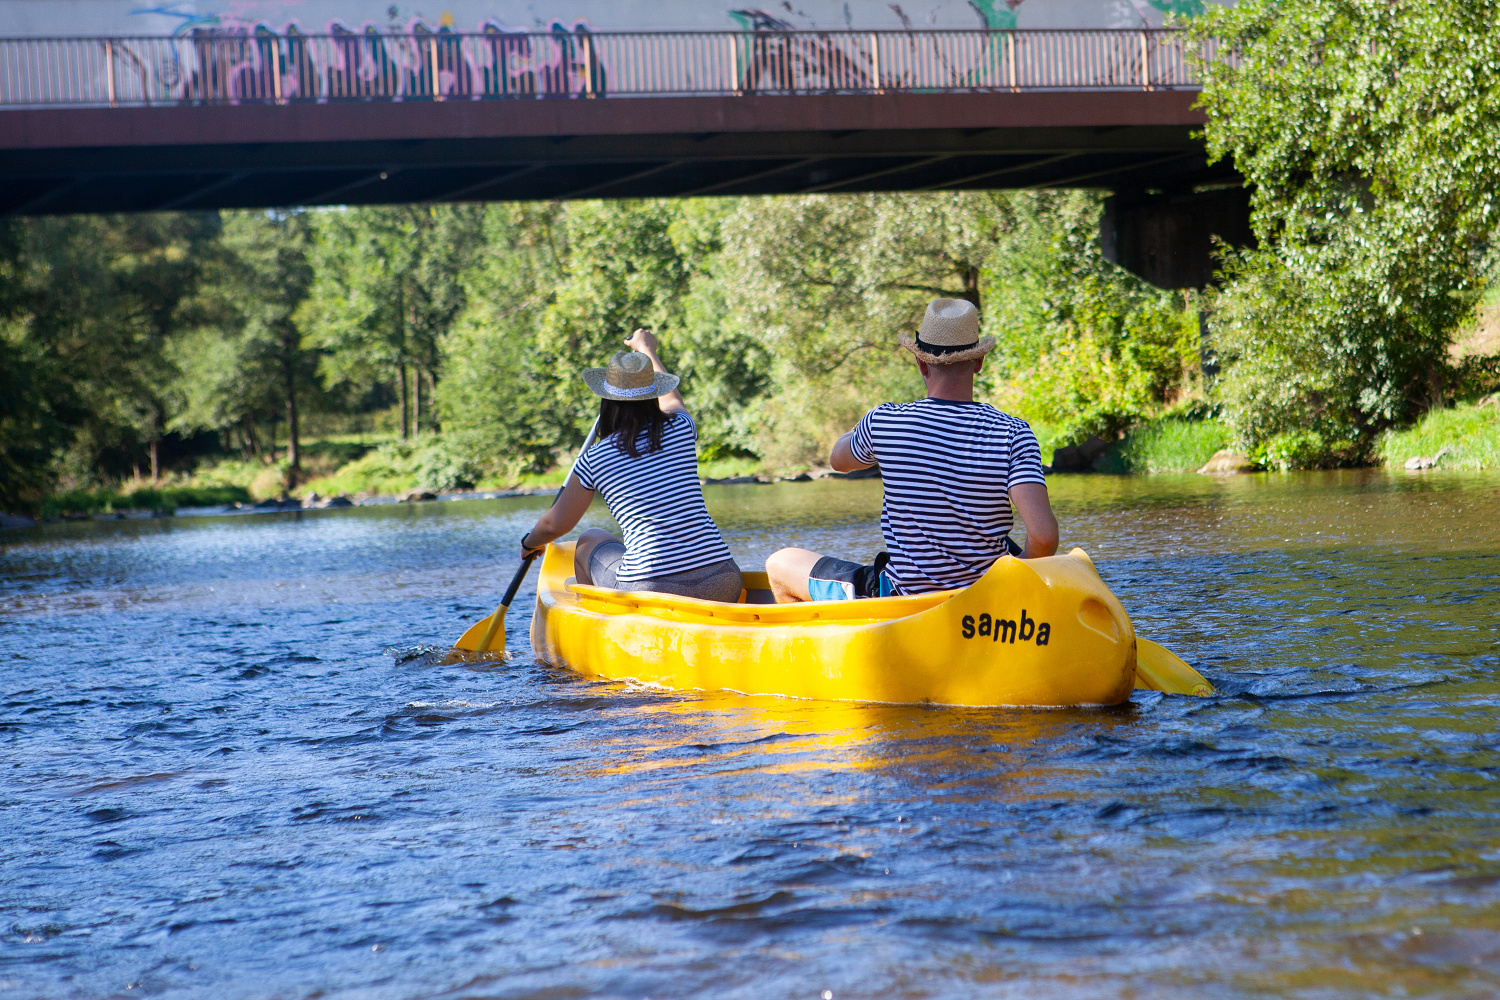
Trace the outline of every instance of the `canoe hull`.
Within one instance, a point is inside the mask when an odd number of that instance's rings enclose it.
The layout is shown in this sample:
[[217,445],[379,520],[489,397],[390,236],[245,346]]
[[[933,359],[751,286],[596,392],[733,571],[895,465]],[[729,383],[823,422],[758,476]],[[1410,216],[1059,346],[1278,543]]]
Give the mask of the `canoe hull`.
[[1054,706],[1114,704],[1128,699],[1134,683],[1137,641],[1128,616],[1082,551],[1030,561],[1005,556],[970,588],[938,595],[792,605],[720,604],[653,594],[629,594],[571,585],[572,544],[548,547],[541,575],[531,637],[538,659],[592,676],[686,690],[720,690],[801,698],[978,706]]

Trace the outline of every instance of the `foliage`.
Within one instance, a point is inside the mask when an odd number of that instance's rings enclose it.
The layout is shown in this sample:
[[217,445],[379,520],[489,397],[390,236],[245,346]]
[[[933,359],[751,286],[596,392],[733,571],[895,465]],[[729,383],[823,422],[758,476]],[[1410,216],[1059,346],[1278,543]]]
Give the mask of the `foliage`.
[[560,442],[571,439],[581,416],[581,401],[574,410],[556,404],[562,375],[545,366],[536,344],[545,315],[560,281],[567,245],[558,205],[496,205],[487,211],[478,259],[464,278],[467,307],[441,343],[447,360],[445,378],[439,388],[437,402],[450,445],[477,465],[517,473],[526,470],[538,471],[551,465]]
[[[24,478],[32,491],[61,473],[75,482],[131,470],[162,438],[172,409],[176,372],[162,349],[175,330],[182,304],[194,289],[206,251],[218,236],[217,216],[157,213],[152,215],[47,218],[8,223],[0,248],[4,291],[0,298],[0,322],[4,322],[8,371],[26,382],[12,399],[17,417],[6,426],[2,450],[10,456],[26,453]],[[49,454],[46,466],[34,464],[40,451]]]
[[[59,474],[73,486],[106,482],[133,468],[161,435],[216,432],[223,450],[191,483],[237,485],[253,494],[371,492],[550,482],[581,441],[597,408],[578,371],[603,364],[637,325],[654,328],[698,421],[703,467],[729,476],[822,462],[832,441],[878,401],[917,398],[922,382],[895,335],[917,329],[929,298],[968,297],[1001,344],[981,378],[980,393],[1047,425],[1060,443],[1155,417],[1198,392],[1196,302],[1148,288],[1102,260],[1094,238],[1101,203],[1097,194],[957,193],[388,208],[13,222],[0,227],[0,380],[15,387],[0,404],[0,500],[13,507],[36,502]],[[393,412],[407,442],[364,454],[302,444],[299,421],[310,412],[326,427],[367,426]]]
[[123,490],[110,488],[80,488],[58,492],[49,496],[39,509],[43,517],[54,517],[131,510],[173,511],[181,507],[197,507],[220,506],[251,501],[251,494],[242,486],[177,486],[173,487],[141,487]]
[[1226,283],[1214,302],[1213,340],[1224,367],[1224,393],[1238,436],[1279,464],[1326,465],[1361,461],[1369,455],[1380,433],[1442,402],[1459,378],[1448,354],[1455,330],[1471,312],[1483,284],[1483,252],[1500,218],[1500,1],[1434,0],[1420,4],[1392,4],[1382,0],[1247,0],[1232,8],[1216,8],[1191,25],[1194,34],[1224,38],[1239,58],[1206,65],[1207,136],[1212,156],[1231,156],[1254,188],[1253,220],[1260,248],[1226,258]]
[[422,381],[433,387],[442,376],[443,340],[464,308],[466,300],[463,276],[479,246],[485,209],[473,206],[408,205],[359,208],[323,213],[318,222],[315,260],[318,282],[304,317],[312,341],[326,352],[323,370],[327,383],[366,397],[393,380],[401,408],[401,434],[408,435],[408,369],[413,370],[411,412],[420,431],[422,415]]
[[313,390],[317,360],[315,354],[304,349],[296,315],[312,288],[313,270],[308,256],[313,238],[307,214],[248,212],[230,214],[195,302],[194,327],[171,344],[166,353],[183,375],[178,384],[185,401],[170,425],[175,429],[219,431],[234,427],[247,427],[250,442],[259,451],[254,432],[255,423],[284,411],[289,431],[289,465],[299,467],[298,401]]
[[1052,428],[1052,444],[1076,443],[1094,434],[1110,438],[1198,390],[1200,328],[1192,297],[1159,290],[1104,260],[1096,238],[1102,205],[1094,194],[1076,192],[1012,195],[1013,222],[995,253],[995,265],[987,274],[985,331],[997,336],[998,346],[988,363],[999,381],[998,405]]
[[1438,457],[1437,467],[1445,469],[1500,469],[1500,394],[1479,403],[1432,410],[1408,430],[1387,432],[1379,442],[1379,458],[1387,465],[1401,467],[1412,457]]
[[1131,430],[1119,444],[1115,458],[1108,471],[1156,473],[1193,472],[1200,468],[1219,450],[1225,447],[1230,438],[1231,431],[1228,425],[1217,419],[1193,420],[1180,417],[1166,417],[1161,419],[1147,422]]
[[426,443],[392,442],[370,451],[332,473],[306,482],[300,492],[333,495],[355,493],[381,494],[402,493],[417,489],[439,492],[473,488],[482,477],[482,470],[443,439],[433,439]]
[[822,459],[833,440],[877,401],[916,399],[922,387],[910,356],[897,346],[896,334],[918,329],[927,301],[936,296],[968,298],[984,309],[980,296],[981,275],[1009,221],[1009,202],[1003,194],[811,196],[742,200],[722,220],[724,254],[715,273],[728,290],[727,305],[769,353],[767,389],[747,424],[754,429],[741,440],[776,468]]

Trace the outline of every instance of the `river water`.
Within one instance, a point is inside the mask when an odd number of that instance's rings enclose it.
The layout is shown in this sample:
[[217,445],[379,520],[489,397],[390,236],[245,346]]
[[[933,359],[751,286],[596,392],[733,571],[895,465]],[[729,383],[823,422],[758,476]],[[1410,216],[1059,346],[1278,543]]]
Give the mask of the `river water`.
[[[1084,545],[1143,633],[1195,663],[1219,689],[1206,701],[1139,692],[1126,707],[1043,712],[834,704],[643,691],[534,665],[524,648],[531,591],[512,610],[509,665],[443,666],[388,651],[449,643],[490,608],[515,565],[515,541],[548,501],[519,499],[257,516],[50,526],[0,538],[0,997],[347,998],[1244,997],[1495,996],[1500,987],[1500,475],[1358,472],[1232,477],[1054,477],[1065,545]],[[744,567],[786,542],[864,559],[878,548],[878,481],[710,487],[710,506]]]

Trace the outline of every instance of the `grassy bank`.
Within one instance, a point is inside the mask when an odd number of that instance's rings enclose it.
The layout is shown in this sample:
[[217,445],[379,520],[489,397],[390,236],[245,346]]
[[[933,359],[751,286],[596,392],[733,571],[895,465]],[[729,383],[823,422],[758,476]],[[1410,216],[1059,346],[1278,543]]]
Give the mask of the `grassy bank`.
[[1111,468],[1106,471],[1141,473],[1193,472],[1200,468],[1219,450],[1226,447],[1230,437],[1228,426],[1219,420],[1194,421],[1178,418],[1165,418],[1143,424],[1132,430],[1119,444],[1116,451],[1118,468]]
[[1437,468],[1474,470],[1500,468],[1500,396],[1492,396],[1487,403],[1462,405],[1429,412],[1413,428],[1386,434],[1379,445],[1380,459],[1388,466],[1401,467],[1412,457],[1437,458]]
[[242,486],[223,485],[213,486],[135,486],[127,484],[117,488],[106,487],[63,491],[52,495],[43,502],[39,512],[42,517],[57,517],[71,515],[86,515],[128,510],[172,511],[179,507],[212,506],[247,502],[252,499],[250,492]]

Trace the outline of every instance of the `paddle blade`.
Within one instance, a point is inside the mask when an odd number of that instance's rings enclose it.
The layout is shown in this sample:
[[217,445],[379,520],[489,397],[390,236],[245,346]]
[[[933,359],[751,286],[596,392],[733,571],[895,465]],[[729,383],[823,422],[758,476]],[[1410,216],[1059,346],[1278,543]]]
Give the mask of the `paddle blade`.
[[1155,642],[1137,637],[1137,662],[1135,680],[1135,688],[1159,691],[1169,694],[1178,694],[1205,697],[1214,694],[1214,688],[1205,678],[1179,657]]
[[455,644],[456,649],[478,652],[492,651],[498,648],[503,650],[505,639],[504,618],[507,608],[502,605],[495,613],[481,620],[469,628]]

